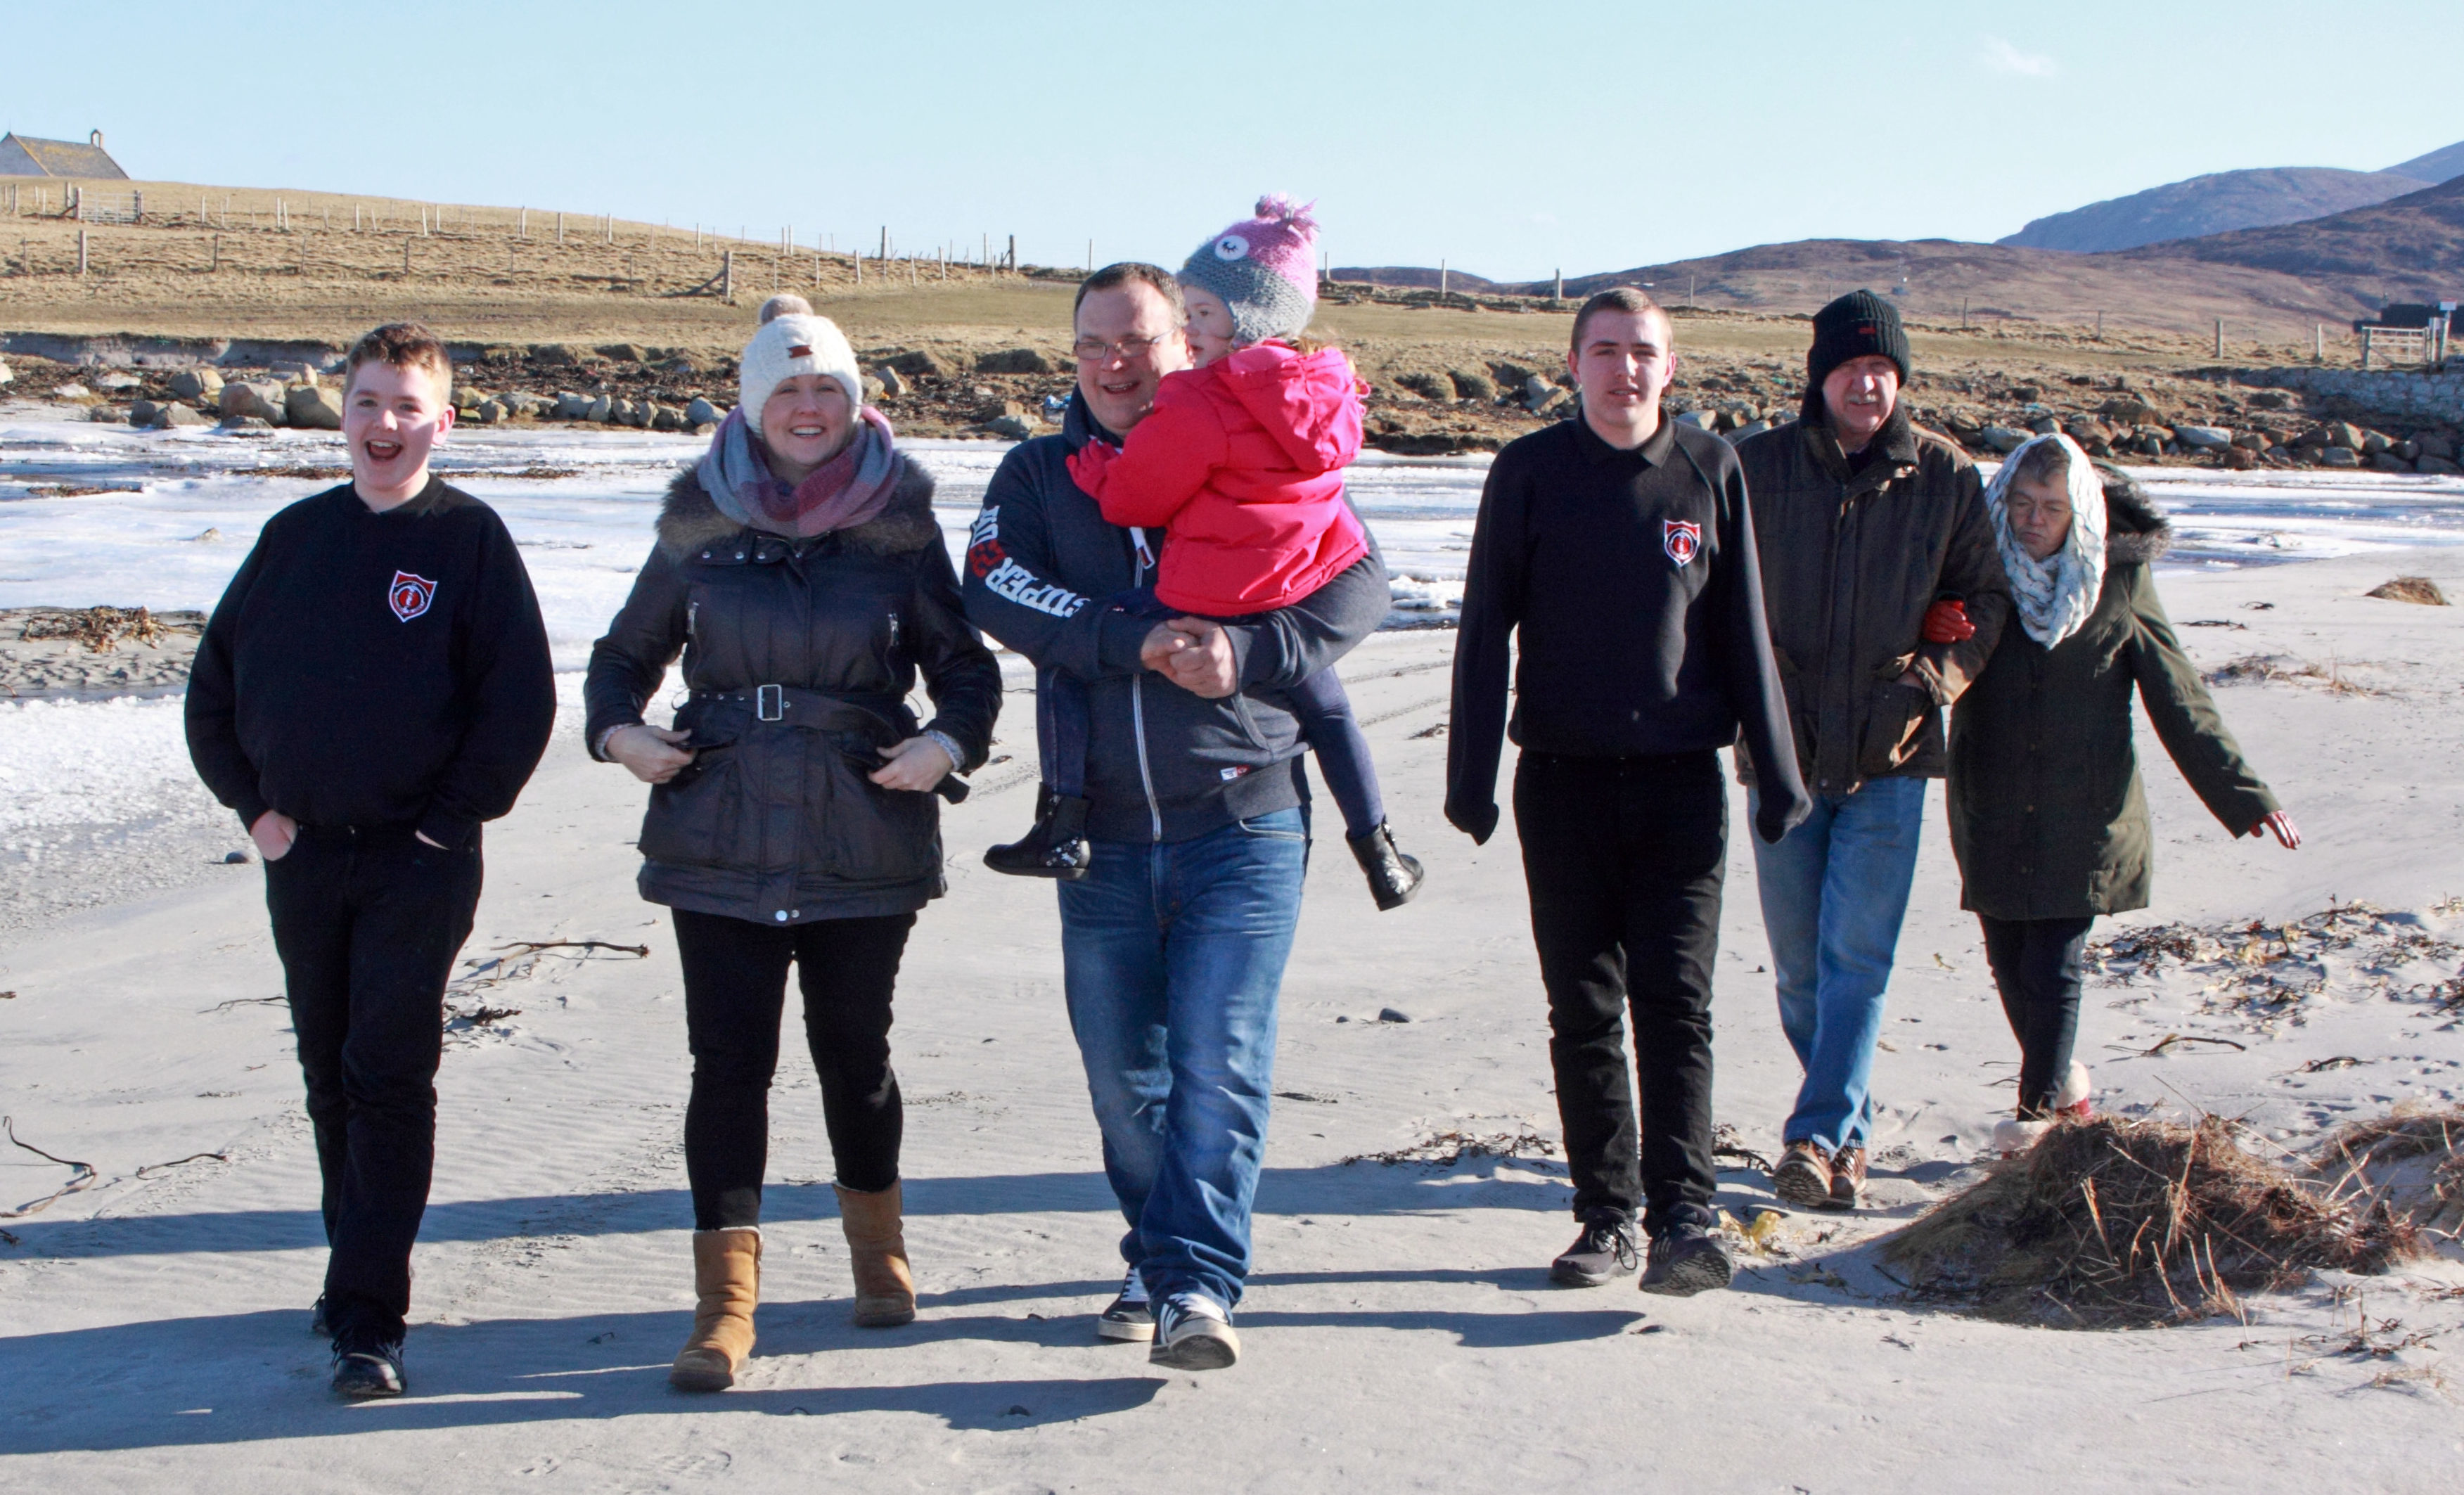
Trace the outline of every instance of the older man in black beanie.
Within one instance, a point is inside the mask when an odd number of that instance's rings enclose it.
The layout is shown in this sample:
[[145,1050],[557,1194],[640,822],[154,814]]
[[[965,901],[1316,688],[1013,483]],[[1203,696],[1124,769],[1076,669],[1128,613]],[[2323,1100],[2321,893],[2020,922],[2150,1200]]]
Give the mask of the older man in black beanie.
[[1974,466],[1956,444],[1914,426],[1900,396],[1911,374],[1907,338],[1893,305],[1860,289],[1817,312],[1800,418],[1745,440],[1737,452],[1749,488],[1766,605],[1812,816],[1774,845],[1755,844],[1758,885],[1784,1029],[1805,1071],[1772,1182],[1782,1199],[1807,1207],[1854,1208],[1861,1195],[1874,1113],[1869,1083],[1892,961],[1912,882],[1927,780],[1946,773],[1944,713],[1984,668],[2012,606]]

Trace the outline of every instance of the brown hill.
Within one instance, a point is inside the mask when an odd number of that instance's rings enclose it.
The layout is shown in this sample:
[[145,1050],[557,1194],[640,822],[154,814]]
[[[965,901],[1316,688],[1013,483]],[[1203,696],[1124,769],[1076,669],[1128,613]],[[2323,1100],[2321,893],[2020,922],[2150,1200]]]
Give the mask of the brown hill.
[[[1440,285],[1441,272],[1436,268],[1404,266],[1377,266],[1374,267],[1335,267],[1329,272],[1330,277],[1338,282],[1404,288],[1437,289]],[[1458,269],[1449,269],[1442,273],[1448,289],[1469,293],[1482,293],[1501,290],[1500,283]]]
[[2206,175],[2038,218],[1996,243],[2015,247],[2101,253],[2255,227],[2287,224],[2377,204],[2431,185],[2433,178],[2321,167],[2241,169]]
[[2464,295],[2464,176],[2387,202],[2300,223],[2251,229],[2137,249],[2095,257],[2139,265],[2162,276],[2164,266],[2192,264],[2276,273],[2341,293],[2371,308],[2384,299],[2433,300]]

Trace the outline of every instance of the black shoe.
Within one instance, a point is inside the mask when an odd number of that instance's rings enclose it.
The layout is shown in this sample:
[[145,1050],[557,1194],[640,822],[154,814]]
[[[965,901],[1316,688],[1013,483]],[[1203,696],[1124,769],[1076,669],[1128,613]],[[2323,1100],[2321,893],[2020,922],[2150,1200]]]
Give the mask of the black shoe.
[[1363,836],[1346,839],[1369,883],[1376,906],[1381,912],[1400,907],[1414,898],[1425,876],[1418,859],[1399,851],[1389,825],[1383,822]]
[[398,1396],[406,1391],[402,1339],[381,1340],[367,1334],[339,1336],[334,1343],[332,1388],[339,1396],[355,1400]]
[[1647,1266],[1638,1286],[1640,1291],[1671,1296],[1690,1296],[1705,1290],[1727,1287],[1733,1274],[1733,1264],[1716,1229],[1695,1219],[1683,1219],[1671,1225],[1656,1231],[1651,1236]]
[[987,868],[1006,874],[1077,881],[1088,875],[1091,851],[1083,836],[1089,802],[1084,797],[1058,796],[1045,789],[1039,797],[1039,814],[1034,827],[1019,841],[990,847],[982,858]]
[[328,1316],[326,1297],[321,1292],[313,1307],[310,1332],[317,1337],[330,1339],[334,1336]]
[[1121,1291],[1100,1314],[1096,1326],[1098,1336],[1109,1341],[1150,1343],[1155,1336],[1155,1321],[1149,1296],[1136,1268],[1133,1267],[1127,1273]]
[[1636,1228],[1632,1222],[1617,1215],[1603,1213],[1587,1219],[1576,1241],[1551,1264],[1551,1279],[1563,1286],[1590,1287],[1604,1285],[1614,1277],[1636,1271],[1639,1257]]

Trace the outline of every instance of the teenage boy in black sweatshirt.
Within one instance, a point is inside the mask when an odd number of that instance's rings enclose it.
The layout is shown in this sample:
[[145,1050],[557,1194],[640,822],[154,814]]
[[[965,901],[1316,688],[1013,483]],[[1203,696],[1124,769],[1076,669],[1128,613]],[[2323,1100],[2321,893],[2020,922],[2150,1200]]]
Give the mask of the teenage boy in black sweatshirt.
[[[1493,795],[1504,734],[1521,746],[1513,800],[1551,1030],[1551,1052],[1581,1235],[1551,1266],[1557,1282],[1595,1286],[1636,1266],[1635,1216],[1645,1205],[1650,1245],[1642,1289],[1678,1296],[1727,1286],[1733,1267],[1718,1236],[1713,1199],[1710,1003],[1726,857],[1727,794],[1716,750],[1740,743],[1766,787],[1755,831],[1775,842],[1807,809],[1767,629],[1747,491],[1732,451],[1713,434],[1662,419],[1658,401],[1675,369],[1670,319],[1641,292],[1618,287],[1591,297],[1576,316],[1569,363],[1580,391],[1580,417],[1511,442],[1493,461],[1476,524],[1455,660],[1446,817],[1482,843],[1500,818]],[[1623,1031],[1632,1005],[1641,1111],[1639,1139]],[[1509,637],[1519,646],[1514,715],[1507,718]]]
[[410,1253],[430,1187],[444,986],[473,922],[482,880],[479,824],[507,813],[545,749],[557,705],[545,631],[523,562],[497,515],[429,473],[429,451],[453,424],[446,348],[422,326],[395,323],[366,334],[348,354],[343,426],[354,480],[287,507],[270,519],[214,611],[196,655],[185,714],[191,758],[208,787],[237,814],[263,855],[275,945],[282,960],[320,1170],[329,1262],[318,1322],[333,1337],[335,1390],[349,1397],[400,1395]]

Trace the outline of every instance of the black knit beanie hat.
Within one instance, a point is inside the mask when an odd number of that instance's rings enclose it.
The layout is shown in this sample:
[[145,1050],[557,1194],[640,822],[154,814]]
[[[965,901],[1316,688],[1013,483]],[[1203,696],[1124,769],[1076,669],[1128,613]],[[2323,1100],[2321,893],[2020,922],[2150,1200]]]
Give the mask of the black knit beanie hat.
[[1861,289],[1843,295],[1820,309],[1813,319],[1815,337],[1808,358],[1808,384],[1801,402],[1801,418],[1810,424],[1824,420],[1822,386],[1829,374],[1842,364],[1860,356],[1877,355],[1888,358],[1897,365],[1903,385],[1912,381],[1910,353],[1904,330],[1895,306],[1869,290]]

